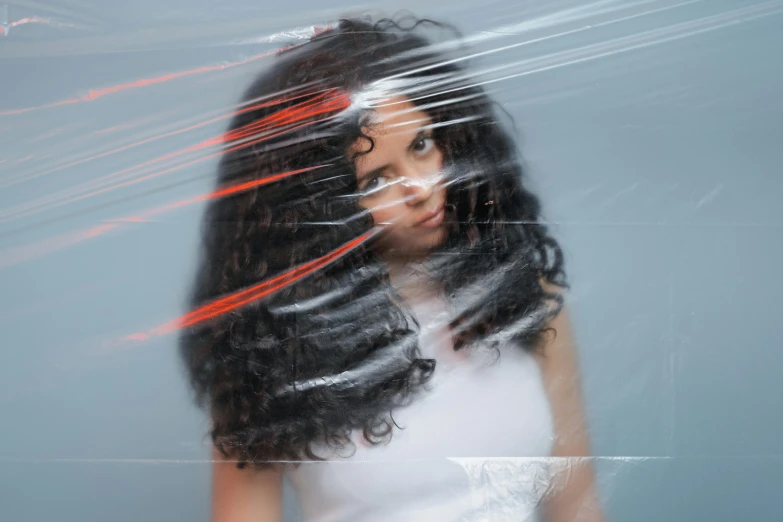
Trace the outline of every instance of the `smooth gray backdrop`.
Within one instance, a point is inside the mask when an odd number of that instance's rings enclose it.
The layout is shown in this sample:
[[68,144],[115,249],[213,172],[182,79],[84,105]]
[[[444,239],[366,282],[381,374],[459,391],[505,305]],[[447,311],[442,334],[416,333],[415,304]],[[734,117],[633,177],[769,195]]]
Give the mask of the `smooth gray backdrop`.
[[264,37],[369,8],[391,13],[401,8],[455,23],[465,35],[483,39],[477,68],[507,66],[507,78],[486,85],[513,118],[532,185],[542,194],[547,218],[563,243],[573,288],[571,303],[603,499],[612,521],[777,521],[783,481],[779,400],[783,391],[780,302],[783,291],[783,176],[783,2],[743,0],[578,2],[545,0],[431,1],[358,5],[352,3],[174,0],[119,2],[61,0],[45,2],[15,1],[0,9],[0,238],[0,519],[18,521],[207,521],[209,501],[209,468],[205,418],[191,403],[171,334],[136,342],[125,337],[149,330],[183,313],[185,294],[193,271],[201,204],[191,204],[141,220],[118,220],[203,194],[212,188],[214,149],[179,152],[221,133],[227,113],[250,81],[271,59],[256,57],[284,44],[264,42]]

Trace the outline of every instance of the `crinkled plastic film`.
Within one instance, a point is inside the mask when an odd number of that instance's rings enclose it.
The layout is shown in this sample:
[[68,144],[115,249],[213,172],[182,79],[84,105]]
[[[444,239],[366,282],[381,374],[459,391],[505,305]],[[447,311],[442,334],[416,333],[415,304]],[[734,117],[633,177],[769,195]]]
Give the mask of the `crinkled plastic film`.
[[779,450],[780,340],[781,191],[783,0],[597,0],[389,3],[381,4],[142,2],[15,2],[0,5],[0,509],[3,520],[442,521],[776,520],[783,477]]

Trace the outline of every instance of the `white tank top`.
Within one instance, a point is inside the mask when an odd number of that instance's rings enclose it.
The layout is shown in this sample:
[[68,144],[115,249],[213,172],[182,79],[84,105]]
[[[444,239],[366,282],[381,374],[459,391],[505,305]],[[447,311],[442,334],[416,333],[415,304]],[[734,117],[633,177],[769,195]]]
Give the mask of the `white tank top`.
[[[537,508],[550,482],[550,459],[553,435],[552,419],[538,364],[532,356],[517,346],[502,346],[499,354],[488,350],[454,351],[447,328],[449,314],[443,301],[430,295],[425,299],[407,300],[420,325],[420,347],[423,357],[436,359],[436,368],[427,388],[409,405],[392,412],[397,426],[388,444],[372,446],[358,432],[353,435],[354,446],[341,454],[328,452],[326,461],[300,463],[298,467],[288,465],[286,474],[296,492],[305,522],[393,522],[538,521]],[[324,455],[325,448],[316,453]]]

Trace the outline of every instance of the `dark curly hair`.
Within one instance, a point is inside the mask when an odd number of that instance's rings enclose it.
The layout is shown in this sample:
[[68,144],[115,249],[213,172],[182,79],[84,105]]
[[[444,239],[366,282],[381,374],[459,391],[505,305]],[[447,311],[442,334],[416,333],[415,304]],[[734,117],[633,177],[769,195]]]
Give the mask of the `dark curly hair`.
[[[203,223],[203,250],[189,306],[200,311],[181,330],[180,348],[198,403],[210,413],[212,443],[227,457],[237,458],[238,466],[266,466],[271,462],[321,458],[314,449],[319,443],[339,447],[350,444],[350,433],[358,428],[372,444],[389,439],[395,427],[391,413],[414,398],[434,371],[435,361],[420,357],[416,323],[390,283],[388,270],[373,249],[372,216],[358,205],[354,160],[348,152],[367,122],[358,96],[382,85],[404,95],[432,118],[435,141],[442,150],[447,177],[448,239],[429,256],[433,277],[457,311],[451,324],[456,349],[514,341],[524,349],[535,349],[549,319],[559,311],[563,300],[551,287],[566,287],[561,250],[540,221],[540,201],[523,186],[523,173],[514,142],[498,122],[493,103],[462,66],[455,45],[436,46],[419,33],[426,27],[447,27],[431,21],[345,19],[305,43],[280,52],[274,64],[251,85],[228,130],[217,182],[218,190],[235,187],[210,201]],[[231,310],[219,314],[218,303],[235,303]]]

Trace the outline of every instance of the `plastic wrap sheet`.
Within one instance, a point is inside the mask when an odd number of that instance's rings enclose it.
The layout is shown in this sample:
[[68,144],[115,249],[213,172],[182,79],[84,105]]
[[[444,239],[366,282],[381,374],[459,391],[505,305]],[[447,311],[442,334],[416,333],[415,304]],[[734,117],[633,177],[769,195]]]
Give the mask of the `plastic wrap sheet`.
[[781,247],[783,2],[769,0],[518,1],[346,4],[188,1],[63,2],[14,1],[0,6],[0,511],[2,520],[138,520],[433,521],[776,520],[782,479],[779,438]]

